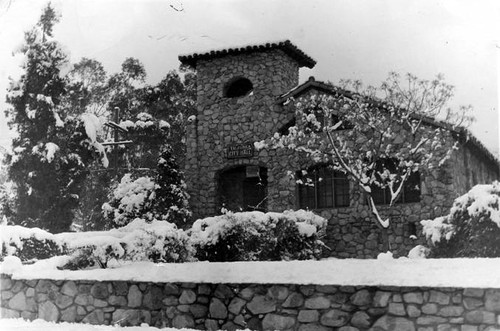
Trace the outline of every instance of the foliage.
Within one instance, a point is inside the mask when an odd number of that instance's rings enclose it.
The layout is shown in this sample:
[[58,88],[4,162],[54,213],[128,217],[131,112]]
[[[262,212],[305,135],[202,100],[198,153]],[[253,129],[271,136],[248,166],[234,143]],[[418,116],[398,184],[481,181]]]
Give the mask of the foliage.
[[486,185],[477,185],[468,192],[455,200],[448,215],[431,220],[422,221],[423,231],[427,238],[430,246],[430,253],[429,257],[438,258],[471,257],[500,257],[500,183],[496,181],[492,184]]
[[105,232],[107,234],[102,241],[98,237],[92,237],[92,233],[89,233],[89,237],[73,244],[74,249],[71,260],[61,269],[69,269],[73,270],[86,268],[96,265],[102,268],[108,268],[110,261],[151,261],[155,263],[177,263],[191,261],[193,257],[193,252],[187,234],[182,230],[177,229],[175,225],[167,222],[154,220],[151,222],[147,222],[143,219],[136,219],[124,227],[119,229],[115,229]]
[[[440,167],[449,157],[454,147],[451,143],[447,143],[452,125],[448,123],[439,123],[434,119],[445,111],[445,106],[452,95],[452,87],[444,82],[443,77],[439,76],[431,81],[421,80],[409,74],[403,80],[394,72],[380,87],[363,87],[360,82],[341,82],[345,88],[350,87],[353,91],[331,86],[331,94],[310,93],[290,103],[296,111],[296,123],[267,141],[255,144],[260,148],[286,148],[299,152],[305,160],[313,164],[331,164],[333,169],[344,173],[366,197],[375,222],[382,229],[388,228],[390,224],[389,219],[383,219],[379,213],[372,194],[376,188],[390,191],[389,209],[399,199],[407,181],[414,172],[425,172]],[[462,107],[457,113],[446,109],[448,120],[455,119],[455,124],[464,124],[468,118],[465,114],[471,107]]]
[[46,259],[55,256],[67,254],[67,245],[59,241],[54,235],[39,229],[27,229],[20,226],[9,226],[3,225],[1,228],[1,243],[1,255],[2,261],[5,256],[18,256],[23,262],[28,261]]
[[149,220],[157,219],[167,221],[181,226],[185,224],[187,218],[191,215],[188,209],[187,195],[185,192],[185,184],[182,178],[182,174],[179,170],[174,158],[167,146],[159,159],[156,177],[154,179],[148,176],[143,176],[133,179],[131,174],[127,174],[123,176],[120,182],[113,192],[109,202],[103,205],[103,209],[105,216],[112,227],[124,226],[136,218],[143,218]]
[[68,57],[61,47],[52,37],[52,27],[59,20],[50,4],[44,10],[39,22],[34,28],[25,34],[25,42],[18,52],[24,55],[23,73],[18,81],[12,80],[8,91],[7,102],[11,107],[6,110],[6,115],[9,119],[9,125],[18,132],[18,137],[13,140],[13,153],[10,157],[9,177],[15,184],[17,190],[12,219],[15,223],[30,226],[40,226],[55,233],[68,230],[72,220],[74,210],[77,206],[82,183],[86,175],[86,165],[97,157],[99,151],[87,136],[82,120],[78,117],[66,116],[65,103],[62,102],[66,93],[67,80],[65,76],[70,67]]
[[217,261],[253,261],[309,259],[319,258],[324,245],[319,239],[326,228],[326,220],[309,212],[301,211],[288,211],[281,214],[277,213],[266,213],[256,212],[234,213],[229,212],[223,215],[199,220],[194,223],[191,231],[191,239],[196,252],[195,256],[200,260]]

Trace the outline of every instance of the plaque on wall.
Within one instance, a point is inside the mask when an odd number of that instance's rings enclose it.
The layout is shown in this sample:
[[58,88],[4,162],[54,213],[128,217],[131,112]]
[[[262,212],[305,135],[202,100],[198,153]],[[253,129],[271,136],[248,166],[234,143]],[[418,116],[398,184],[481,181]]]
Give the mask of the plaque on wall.
[[254,156],[254,147],[253,143],[243,143],[241,144],[237,144],[229,145],[226,149],[226,157],[229,159],[245,158],[249,158]]

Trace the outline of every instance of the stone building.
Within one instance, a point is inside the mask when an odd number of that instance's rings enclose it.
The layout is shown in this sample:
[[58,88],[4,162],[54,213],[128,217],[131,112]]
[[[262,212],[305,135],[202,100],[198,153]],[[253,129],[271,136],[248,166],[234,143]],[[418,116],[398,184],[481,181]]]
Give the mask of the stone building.
[[[297,97],[311,93],[332,93],[332,86],[311,79],[299,86],[299,68],[304,67],[312,68],[315,64],[314,60],[288,41],[215,51],[178,57],[181,62],[197,70],[197,115],[192,118],[188,128],[185,173],[191,207],[196,218],[220,214],[222,207],[232,210],[248,210],[279,211],[308,207],[329,220],[325,242],[331,248],[330,256],[369,258],[375,257],[382,248],[382,241],[361,192],[341,175],[320,167],[315,169],[319,177],[328,179],[311,191],[302,188],[288,175],[288,171],[295,171],[313,166],[288,150],[254,150],[254,143],[268,138],[294,121],[295,112],[284,104],[289,97]],[[451,132],[446,143],[450,148],[457,139],[460,145],[443,167],[413,178],[416,190],[408,190],[398,206],[390,211],[381,204],[379,211],[393,221],[389,234],[392,249],[399,255],[406,254],[409,249],[424,241],[419,230],[419,220],[434,218],[446,214],[454,199],[476,184],[490,182],[499,178],[499,162],[480,142],[465,131]]]

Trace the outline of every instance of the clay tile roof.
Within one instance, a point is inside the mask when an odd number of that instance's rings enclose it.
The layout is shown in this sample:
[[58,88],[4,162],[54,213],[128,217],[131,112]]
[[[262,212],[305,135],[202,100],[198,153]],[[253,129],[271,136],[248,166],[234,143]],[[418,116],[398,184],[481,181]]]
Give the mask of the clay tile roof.
[[296,46],[292,44],[289,40],[258,45],[251,45],[242,47],[219,50],[214,50],[204,53],[196,53],[189,55],[183,55],[179,56],[180,63],[196,68],[197,60],[205,60],[222,57],[230,55],[235,55],[256,52],[261,52],[274,49],[280,49],[296,61],[302,67],[313,68],[317,61],[315,61]]

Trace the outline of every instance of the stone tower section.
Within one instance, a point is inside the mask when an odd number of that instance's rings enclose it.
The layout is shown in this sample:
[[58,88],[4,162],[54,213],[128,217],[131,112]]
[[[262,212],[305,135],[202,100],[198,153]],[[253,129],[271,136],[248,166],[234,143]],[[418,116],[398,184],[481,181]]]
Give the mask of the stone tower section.
[[283,175],[274,166],[273,156],[264,151],[258,152],[254,150],[253,143],[268,138],[294,114],[289,114],[278,100],[280,96],[288,92],[298,84],[299,68],[304,66],[312,68],[316,62],[288,41],[276,43],[215,51],[178,57],[181,62],[196,69],[197,75],[197,116],[191,120],[187,129],[187,149],[185,173],[191,208],[195,217],[202,217],[219,214],[222,207],[234,210],[273,210],[273,200],[278,192],[277,183]]

